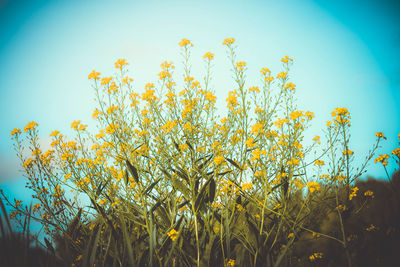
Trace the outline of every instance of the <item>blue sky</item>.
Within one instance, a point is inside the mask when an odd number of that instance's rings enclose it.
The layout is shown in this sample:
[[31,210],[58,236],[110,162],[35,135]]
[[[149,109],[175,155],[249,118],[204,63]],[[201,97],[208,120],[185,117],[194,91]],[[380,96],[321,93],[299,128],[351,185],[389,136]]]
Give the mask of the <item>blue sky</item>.
[[[91,115],[95,106],[93,90],[86,76],[94,69],[104,74],[113,74],[113,63],[119,58],[126,58],[137,89],[142,90],[146,82],[156,82],[161,62],[171,59],[179,69],[181,60],[178,43],[183,38],[189,38],[194,44],[192,58],[194,76],[200,77],[204,70],[201,57],[207,51],[215,52],[214,85],[221,106],[234,85],[229,72],[230,68],[222,42],[227,36],[236,38],[238,46],[238,59],[248,62],[248,81],[258,81],[261,67],[269,67],[275,74],[281,70],[280,59],[287,54],[295,59],[291,75],[292,80],[296,84],[300,108],[312,110],[316,115],[312,129],[313,134],[323,135],[321,130],[334,107],[347,107],[352,115],[352,148],[360,161],[364,158],[375,139],[374,132],[383,131],[388,138],[379,153],[388,153],[395,148],[400,130],[400,32],[399,5],[394,1],[309,1],[305,0],[293,1],[150,1],[22,1],[0,0],[0,111],[2,123],[0,129],[0,184],[18,198],[28,198],[23,189],[24,184],[10,138],[10,131],[16,127],[22,128],[32,120],[38,122],[43,144],[47,141],[48,134],[55,129],[70,135],[70,122],[80,119],[95,130]],[[377,177],[384,177],[384,169],[371,163],[368,174]]]

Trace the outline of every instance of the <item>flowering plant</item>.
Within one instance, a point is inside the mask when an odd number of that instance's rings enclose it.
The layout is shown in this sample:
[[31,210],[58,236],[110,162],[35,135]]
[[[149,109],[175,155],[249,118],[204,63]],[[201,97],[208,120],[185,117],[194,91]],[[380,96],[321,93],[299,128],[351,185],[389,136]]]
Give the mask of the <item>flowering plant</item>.
[[[127,69],[128,63],[122,58],[115,63],[116,76],[104,76],[93,70],[88,77],[93,83],[98,105],[92,116],[98,123],[98,130],[94,135],[82,121],[74,121],[70,127],[77,133],[71,140],[56,130],[51,133],[51,149],[43,152],[39,146],[37,123],[31,122],[24,128],[25,140],[20,129],[15,129],[11,132],[31,190],[38,202],[34,207],[32,216],[44,225],[45,232],[57,244],[59,254],[68,264],[78,266],[110,266],[114,264],[138,266],[231,266],[237,265],[256,266],[263,262],[279,265],[282,261],[288,262],[297,257],[292,252],[296,240],[306,233],[334,240],[343,247],[351,261],[342,215],[349,203],[358,194],[354,184],[365,170],[366,164],[355,170],[352,166],[353,153],[349,147],[350,114],[346,108],[336,108],[326,126],[326,144],[322,145],[320,137],[315,135],[312,145],[304,145],[305,132],[314,116],[312,112],[298,109],[295,100],[296,85],[289,81],[293,59],[287,56],[281,59],[283,70],[274,76],[268,68],[261,68],[261,85],[245,86],[247,62],[237,60],[235,38],[227,38],[223,43],[230,56],[236,88],[228,93],[226,101],[228,113],[223,117],[217,108],[215,92],[210,84],[214,53],[208,52],[203,55],[206,73],[202,82],[195,79],[190,70],[190,52],[193,46],[190,40],[184,39],[179,43],[184,57],[184,80],[179,86],[174,79],[174,64],[166,61],[161,64],[158,84],[147,83],[142,93],[136,90]],[[315,202],[326,213],[333,211],[337,214],[340,226],[336,234],[320,233],[316,221],[322,218],[310,218],[316,211]],[[304,258],[310,261],[324,260],[321,251]],[[384,135],[379,132],[377,142],[368,156],[367,161],[371,159]],[[25,213],[19,202],[11,216],[17,218]],[[387,157],[381,156],[375,160],[385,165]],[[29,144],[30,156],[26,158],[25,143]],[[333,200],[323,200],[326,195],[333,196]]]

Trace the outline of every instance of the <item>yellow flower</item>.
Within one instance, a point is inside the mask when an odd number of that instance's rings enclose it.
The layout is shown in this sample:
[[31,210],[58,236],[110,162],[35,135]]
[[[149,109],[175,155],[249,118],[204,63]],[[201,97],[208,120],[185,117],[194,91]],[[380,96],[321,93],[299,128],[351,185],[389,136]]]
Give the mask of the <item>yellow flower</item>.
[[123,66],[128,65],[128,64],[125,59],[119,59],[113,64],[115,64],[115,68],[122,70]]
[[263,68],[259,71],[264,75],[266,75],[267,71],[270,75],[271,71],[267,68]]
[[287,238],[289,239],[294,236],[294,233],[290,233]]
[[358,187],[354,187],[353,189],[352,187],[352,190],[349,196],[349,200],[351,200],[355,197],[357,196],[357,191],[360,189]]
[[280,78],[285,79],[287,77],[287,73],[285,72],[280,72],[277,76],[277,78]]
[[84,131],[87,127],[87,125],[81,125],[83,124],[79,125],[79,129],[80,131]]
[[190,44],[193,48],[193,45],[190,40],[184,38],[179,42],[179,46],[181,47],[185,47]]
[[377,227],[375,225],[371,224],[369,224],[371,225],[364,230],[371,232],[369,231],[373,231],[377,229]]
[[281,59],[281,62],[286,63],[290,62],[288,61],[293,61],[293,59],[289,58],[290,57],[286,55],[285,57]]
[[32,121],[33,122],[29,122],[24,129],[24,132],[28,132],[28,130],[34,130],[35,126],[39,126],[38,125],[36,122]]
[[307,111],[306,110],[305,115],[308,119],[309,120],[311,120],[315,117],[313,112],[309,111]]
[[296,85],[290,82],[285,85],[285,89],[287,89],[294,90],[296,87]]
[[154,86],[151,82],[151,84],[147,83],[145,87],[145,91],[142,95],[142,100],[149,101],[153,101],[157,98],[154,96],[155,90],[150,89],[155,87]]
[[98,80],[99,78],[100,73],[95,71],[94,69],[88,76],[88,79],[93,79]]
[[214,163],[217,165],[219,165],[225,161],[224,157],[222,156],[218,156],[214,157]]
[[279,118],[278,120],[274,122],[275,126],[279,129],[283,126],[283,124],[289,121],[288,119],[281,119]]
[[179,148],[182,150],[187,150],[188,149],[188,145],[185,143],[183,143],[179,145]]
[[251,136],[250,138],[247,138],[249,139],[245,141],[246,146],[249,148],[253,148],[256,144],[255,145],[254,140]]
[[236,98],[237,94],[237,90],[233,91],[230,91],[228,97],[227,99],[226,97],[226,100],[228,107],[230,111],[234,111],[232,110],[238,105],[237,96]]
[[41,150],[39,149],[35,149],[34,151],[33,149],[31,156],[37,156],[41,154]]
[[373,191],[369,190],[368,190],[363,194],[366,196],[370,196],[368,197],[374,198],[374,194]]
[[244,67],[246,67],[246,62],[242,61],[236,63],[236,68],[240,71],[244,70]]
[[71,127],[73,129],[76,131],[78,130],[78,127],[81,121],[80,120],[72,122]]
[[226,267],[234,267],[235,264],[235,260],[233,259],[229,259],[229,261],[227,263]]
[[293,182],[296,187],[300,190],[305,186],[301,180],[299,179],[295,179]]
[[312,182],[308,182],[307,185],[308,188],[311,193],[315,191],[316,191],[320,190],[320,186],[319,183],[311,181]]
[[168,68],[174,69],[175,67],[172,62],[167,63],[169,62],[165,61],[163,61],[165,62],[161,63],[161,65],[160,65],[163,70],[170,69]]
[[260,91],[258,86],[252,86],[254,87],[250,87],[249,90],[251,92],[255,92],[259,93]]
[[349,156],[354,154],[354,152],[348,149],[341,152],[343,153],[341,154],[345,155],[349,155]]
[[23,163],[23,168],[25,168],[25,169],[32,166],[32,163],[35,161],[33,159],[29,158],[28,160]]
[[235,41],[235,39],[233,38],[227,38],[223,41],[223,45],[227,45],[228,46],[232,45]]
[[387,160],[389,157],[389,155],[385,154],[381,154],[380,156],[376,158],[374,162],[377,163],[377,162],[381,162],[383,164],[381,165],[387,166],[388,162]]
[[241,204],[237,204],[236,207],[238,210],[239,211],[243,211],[244,209],[242,205]]
[[317,259],[321,259],[323,257],[323,253],[315,253],[310,256],[309,257],[310,261],[315,261]]
[[243,183],[242,185],[242,189],[243,191],[251,189],[253,187],[253,183]]
[[195,128],[189,123],[191,122],[188,122],[184,124],[183,127],[184,129],[188,131],[191,131]]
[[11,131],[11,136],[18,134],[22,133],[21,132],[21,130],[16,128],[13,128],[15,129]]
[[184,81],[187,82],[191,82],[195,79],[193,77],[189,76],[188,76],[184,78]]
[[167,78],[171,78],[171,75],[169,71],[168,70],[165,70],[161,71],[158,75],[160,80],[166,79]]
[[110,95],[112,92],[115,93],[117,92],[119,87],[117,86],[115,82],[111,82],[111,84],[108,89],[107,91]]
[[393,150],[392,153],[394,155],[400,158],[400,148],[397,148]]
[[104,114],[96,108],[93,112],[92,117],[93,119],[97,119],[99,115],[100,115]]
[[293,112],[289,114],[289,116],[291,119],[292,120],[296,120],[298,118],[303,116],[303,112],[301,111],[293,111]]
[[126,77],[122,79],[122,82],[126,84],[128,84],[128,83],[133,81],[133,79],[128,77],[127,75]]
[[214,93],[211,92],[207,92],[205,95],[206,100],[211,101],[209,102],[215,103],[216,101],[216,96],[212,94]]
[[105,85],[109,84],[112,79],[112,77],[104,77],[106,78],[102,78],[101,81],[101,85]]
[[344,116],[349,115],[349,113],[347,109],[348,108],[335,108],[335,110],[331,112],[332,117],[339,116]]
[[266,155],[266,151],[264,150],[257,149],[255,150],[254,150],[251,152],[252,156],[251,160],[254,161],[258,160],[259,158],[260,160],[261,155],[265,155],[264,156]]
[[167,121],[161,128],[164,132],[165,133],[167,132],[171,132],[173,128],[177,125],[175,122],[171,121]]
[[383,132],[376,132],[375,134],[378,138],[382,138],[386,140],[388,139],[384,136]]
[[269,77],[265,77],[264,81],[266,82],[270,82],[269,83],[273,81],[274,77],[270,76]]
[[107,114],[110,114],[119,109],[118,108],[117,106],[110,106],[107,110]]
[[197,81],[193,81],[195,82],[192,82],[191,88],[193,89],[197,87],[200,88],[201,87],[199,82]]
[[325,165],[324,161],[320,160],[316,160],[314,163],[315,166],[321,166]]
[[203,58],[206,59],[207,57],[208,60],[212,60],[214,58],[214,54],[210,52],[206,52],[208,53],[204,54]]
[[41,204],[39,203],[38,203],[34,205],[33,208],[33,212],[35,212],[40,208]]
[[96,140],[97,139],[101,138],[105,136],[104,130],[102,128],[99,133],[95,135]]
[[50,134],[50,137],[54,136],[55,138],[59,133],[59,131],[55,130]]
[[167,233],[167,235],[172,239],[170,240],[174,241],[178,238],[179,232],[178,232],[174,229],[172,229],[172,230]]
[[118,127],[118,125],[114,124],[109,124],[106,128],[106,132],[107,134],[111,134],[115,132]]
[[263,130],[264,125],[261,123],[259,122],[255,124],[251,127],[251,133],[259,135],[258,134],[265,132]]
[[346,125],[344,124],[348,124],[350,127],[350,123],[349,119],[351,119],[350,114],[347,109],[348,108],[335,108],[335,110],[331,112],[332,117],[335,117],[333,121],[334,121],[336,125],[341,124]]

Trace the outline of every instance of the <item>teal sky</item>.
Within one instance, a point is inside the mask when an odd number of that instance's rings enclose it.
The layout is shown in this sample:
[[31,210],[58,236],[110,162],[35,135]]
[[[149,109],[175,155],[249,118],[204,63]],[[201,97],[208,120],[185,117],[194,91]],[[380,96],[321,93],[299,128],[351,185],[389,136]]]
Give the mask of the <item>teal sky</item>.
[[[375,140],[374,132],[383,131],[388,138],[378,153],[389,153],[395,148],[400,130],[400,8],[396,1],[307,1],[234,1],[116,1],[24,1],[0,0],[0,112],[1,116],[0,137],[0,185],[19,198],[28,199],[23,188],[24,183],[10,138],[10,131],[16,127],[22,128],[32,120],[38,122],[43,143],[47,142],[49,133],[56,129],[69,135],[71,122],[78,119],[89,124],[89,128],[96,130],[91,115],[95,105],[93,90],[87,76],[94,69],[105,75],[113,75],[113,63],[119,58],[127,59],[136,87],[140,91],[147,82],[156,82],[161,62],[171,59],[177,67],[176,79],[180,78],[181,57],[178,42],[183,38],[188,38],[195,44],[192,55],[193,75],[200,80],[203,73],[202,55],[208,51],[215,53],[214,79],[213,84],[221,105],[225,106],[225,99],[228,91],[234,89],[229,63],[222,42],[227,37],[236,37],[238,48],[238,59],[246,61],[248,66],[248,86],[258,84],[261,67],[269,67],[275,74],[281,70],[281,57],[288,55],[295,59],[291,77],[297,88],[300,109],[313,111],[316,115],[313,125],[311,139],[314,134],[323,135],[322,130],[334,107],[347,107],[352,115],[352,138],[351,149],[355,151],[358,159],[363,160]],[[377,177],[384,177],[384,169],[371,162],[368,174]]]

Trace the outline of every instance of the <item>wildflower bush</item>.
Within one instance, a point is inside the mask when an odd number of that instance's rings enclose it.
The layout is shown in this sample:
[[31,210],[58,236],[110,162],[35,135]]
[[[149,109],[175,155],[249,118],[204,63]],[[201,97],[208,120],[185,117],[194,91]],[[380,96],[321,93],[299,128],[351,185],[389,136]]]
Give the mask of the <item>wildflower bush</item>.
[[[274,75],[268,68],[261,68],[261,83],[246,85],[247,62],[237,60],[235,39],[227,38],[223,43],[228,53],[236,86],[226,99],[227,114],[223,116],[216,106],[216,96],[210,85],[214,54],[208,52],[203,56],[206,72],[201,82],[192,77],[190,62],[192,42],[184,38],[179,44],[184,58],[184,81],[177,85],[174,79],[174,66],[172,62],[162,62],[158,84],[148,83],[142,92],[135,89],[124,59],[119,59],[115,64],[116,72],[115,76],[103,76],[94,70],[88,77],[92,81],[98,105],[93,114],[99,130],[92,134],[81,121],[75,121],[70,125],[77,135],[70,139],[56,130],[50,134],[52,141],[50,150],[42,151],[38,141],[38,124],[32,121],[22,130],[14,129],[11,134],[31,189],[37,202],[31,210],[7,200],[14,209],[9,216],[18,221],[29,212],[30,216],[42,223],[46,236],[46,246],[69,266],[275,266],[325,264],[330,262],[321,251],[316,250],[304,255],[296,254],[296,245],[306,236],[331,240],[341,248],[348,266],[352,266],[350,239],[343,221],[346,211],[360,193],[355,185],[384,137],[380,132],[364,163],[356,169],[352,164],[354,153],[350,149],[350,112],[345,108],[336,108],[325,127],[326,143],[322,144],[319,136],[315,136],[311,145],[305,145],[304,134],[314,116],[313,112],[299,110],[295,100],[296,85],[288,80],[293,59],[286,56],[282,59],[282,71]],[[327,232],[319,228],[328,213],[337,220],[333,231]],[[373,200],[373,191],[362,192],[365,202]],[[375,160],[386,166],[389,155],[381,155]],[[398,149],[392,152],[398,158],[400,154]]]

